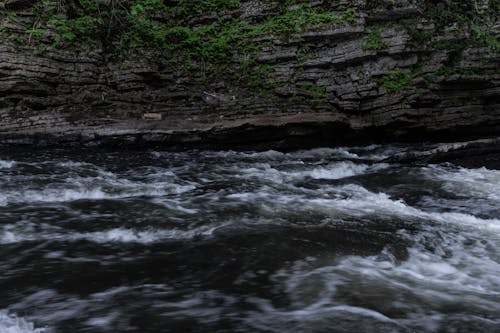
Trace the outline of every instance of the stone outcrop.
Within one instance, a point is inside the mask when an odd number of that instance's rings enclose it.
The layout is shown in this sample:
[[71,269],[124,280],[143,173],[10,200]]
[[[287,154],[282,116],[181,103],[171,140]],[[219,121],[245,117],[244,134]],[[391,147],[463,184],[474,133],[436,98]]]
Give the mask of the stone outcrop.
[[405,164],[422,164],[450,162],[454,164],[470,168],[476,168],[486,166],[491,169],[500,169],[500,137],[494,137],[496,138],[482,139],[464,142],[457,142],[440,144],[431,149],[423,150],[419,150],[396,154],[383,161],[383,162]]
[[[32,45],[16,45],[4,32],[0,46],[0,142],[7,144],[85,144],[191,146],[218,145],[284,148],[393,140],[437,140],[500,135],[500,53],[494,48],[478,44],[462,45],[459,51],[445,47],[433,48],[412,44],[411,34],[401,21],[412,19],[421,31],[433,28],[433,23],[421,15],[420,1],[387,1],[373,7],[369,1],[358,1],[359,5],[355,23],[343,24],[301,33],[298,40],[284,40],[267,35],[273,46],[260,51],[259,63],[273,66],[265,79],[275,84],[266,94],[257,93],[233,81],[203,82],[194,77],[151,60],[115,61],[97,49],[88,53],[71,50],[48,50],[39,54]],[[254,20],[273,12],[273,6],[259,1],[242,1],[241,9],[231,13],[234,17]],[[18,10],[18,23],[21,30],[23,15],[29,17],[31,8],[36,1],[0,1],[3,11]],[[468,34],[449,26],[446,30],[431,37],[437,42],[461,42]],[[380,38],[385,47],[377,49],[366,48],[366,44],[378,23],[389,21],[393,23],[381,25]],[[400,80],[402,74],[405,81],[399,89],[392,89],[383,80]],[[15,32],[16,21],[3,18],[0,24]],[[156,121],[143,118],[146,113],[159,114]],[[494,21],[492,34],[498,39],[498,21]],[[303,57],[303,47],[307,45],[307,54]]]

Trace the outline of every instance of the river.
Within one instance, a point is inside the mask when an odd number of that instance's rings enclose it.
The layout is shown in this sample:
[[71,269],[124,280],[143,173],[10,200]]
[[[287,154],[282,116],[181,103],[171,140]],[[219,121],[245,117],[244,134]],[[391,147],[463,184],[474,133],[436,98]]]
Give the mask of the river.
[[440,332],[489,333],[500,332],[500,171],[485,168],[467,169],[450,164],[426,165],[404,165],[383,162],[385,158],[422,147],[397,145],[342,148],[325,148],[284,153],[278,152],[193,151],[183,152],[152,151],[0,149],[0,333],[59,332]]

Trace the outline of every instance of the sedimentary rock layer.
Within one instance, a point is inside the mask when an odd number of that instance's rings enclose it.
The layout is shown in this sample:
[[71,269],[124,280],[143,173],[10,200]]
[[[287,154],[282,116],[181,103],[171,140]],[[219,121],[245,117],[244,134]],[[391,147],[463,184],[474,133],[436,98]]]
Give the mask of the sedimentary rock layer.
[[[38,1],[3,1],[3,16],[0,26],[8,28],[1,38],[0,57],[0,142],[10,144],[68,144],[72,143],[141,145],[148,144],[191,146],[202,145],[259,145],[288,148],[310,145],[389,140],[441,140],[463,136],[500,135],[500,52],[490,45],[466,42],[470,37],[470,31],[464,31],[451,23],[438,31],[435,21],[425,17],[422,1],[381,1],[376,6],[369,1],[341,2],[316,2],[311,5],[328,10],[354,3],[356,7],[355,21],[311,28],[288,40],[272,35],[264,36],[269,42],[259,53],[258,63],[272,68],[265,76],[266,81],[272,83],[264,95],[233,78],[204,81],[192,73],[187,73],[154,59],[133,59],[117,60],[98,49],[89,51],[50,49],[38,53],[34,44],[19,45],[12,40],[13,32],[23,30]],[[257,21],[282,9],[279,4],[266,1],[242,1],[240,8],[227,14],[239,20]],[[487,16],[490,37],[498,42],[498,16]],[[421,32],[432,31],[427,40],[417,44],[413,29]],[[143,120],[144,113],[158,113],[162,120]],[[482,1],[484,8],[495,5],[494,1]],[[375,37],[379,45],[372,46],[368,43]],[[15,10],[16,18],[8,17]]]

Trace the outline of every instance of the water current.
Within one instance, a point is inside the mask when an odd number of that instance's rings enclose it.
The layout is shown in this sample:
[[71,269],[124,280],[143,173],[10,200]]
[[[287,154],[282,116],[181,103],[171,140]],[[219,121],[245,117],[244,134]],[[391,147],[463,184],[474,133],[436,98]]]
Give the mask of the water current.
[[71,150],[36,151],[32,150],[0,151],[0,333],[57,332],[440,332],[489,333],[500,332],[500,170],[466,169],[450,164],[428,165],[403,165],[382,162],[386,158],[418,147],[406,146],[372,146],[348,148],[326,148],[285,153],[275,152],[191,151],[187,152]]

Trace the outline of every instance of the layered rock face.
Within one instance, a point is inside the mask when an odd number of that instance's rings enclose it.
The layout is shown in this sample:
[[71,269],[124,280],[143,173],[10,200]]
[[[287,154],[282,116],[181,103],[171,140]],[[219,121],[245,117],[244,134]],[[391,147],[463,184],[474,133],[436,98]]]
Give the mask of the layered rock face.
[[[100,49],[87,51],[48,49],[41,52],[31,43],[15,43],[14,32],[24,32],[38,1],[1,1],[3,33],[0,48],[0,142],[14,144],[116,144],[137,145],[149,144],[190,146],[226,144],[290,148],[310,145],[326,145],[393,140],[443,140],[466,136],[500,135],[500,55],[498,48],[499,23],[497,15],[479,14],[499,5],[493,1],[476,1],[478,16],[487,23],[489,43],[470,43],[472,31],[450,22],[438,28],[439,19],[424,15],[425,1],[362,1],[310,2],[311,7],[334,11],[355,5],[354,20],[311,27],[291,37],[284,38],[273,34],[259,37],[267,42],[259,49],[257,64],[268,69],[262,78],[269,84],[257,90],[239,79],[238,71],[231,77],[203,80],[200,73],[183,71],[155,59],[116,59]],[[242,1],[239,7],[224,14],[251,23],[290,9],[279,2],[261,1]],[[208,15],[192,19],[193,25],[218,18]],[[158,113],[162,120],[145,120],[144,113]]]

